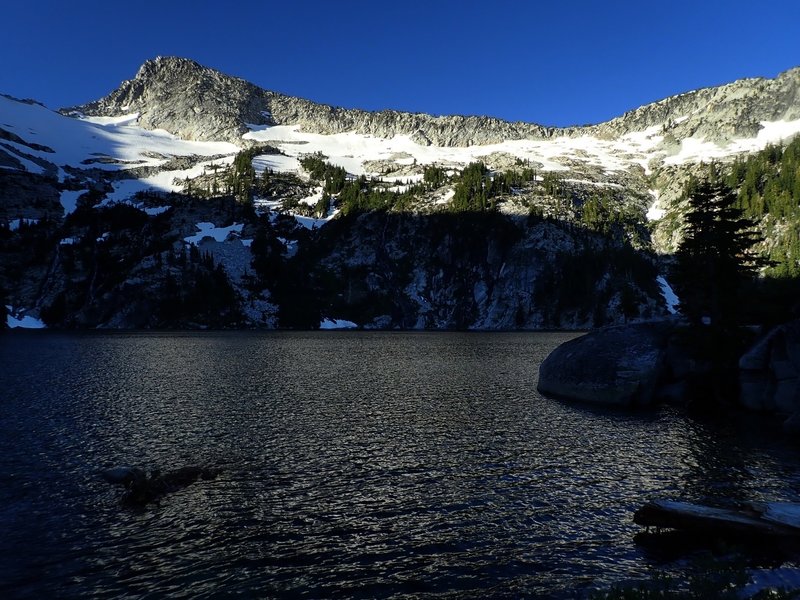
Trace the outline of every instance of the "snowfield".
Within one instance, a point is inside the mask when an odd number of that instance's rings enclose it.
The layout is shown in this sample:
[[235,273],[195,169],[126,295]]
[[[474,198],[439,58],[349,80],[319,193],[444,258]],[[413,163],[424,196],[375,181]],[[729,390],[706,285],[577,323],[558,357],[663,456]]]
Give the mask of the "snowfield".
[[761,128],[755,138],[741,138],[732,141],[724,147],[704,139],[688,138],[682,141],[680,150],[676,155],[665,158],[664,163],[668,165],[677,165],[689,162],[708,162],[727,158],[736,154],[756,152],[762,150],[770,144],[779,144],[787,141],[800,133],[800,119],[791,121],[782,120],[773,122],[761,121]]
[[[326,135],[305,132],[298,126],[250,126],[251,131],[242,136],[246,140],[271,144],[281,149],[285,155],[260,155],[253,161],[257,171],[299,172],[298,157],[321,151],[329,161],[355,175],[381,175],[365,169],[364,162],[382,160],[405,168],[415,164],[443,164],[458,168],[501,152],[527,161],[546,171],[564,171],[579,162],[612,173],[639,166],[648,174],[653,158],[669,165],[725,158],[737,153],[758,151],[771,143],[778,143],[800,134],[800,119],[792,121],[761,122],[762,128],[754,138],[734,140],[724,146],[698,138],[683,139],[678,153],[668,157],[660,147],[664,126],[658,125],[611,141],[587,135],[576,137],[561,136],[550,139],[511,140],[500,143],[467,147],[421,146],[405,134],[386,139],[352,132]],[[229,164],[240,147],[227,142],[204,142],[183,140],[163,130],[150,131],[137,126],[137,113],[116,117],[66,117],[37,104],[31,104],[0,96],[1,126],[28,143],[46,147],[38,150],[14,141],[5,141],[25,170],[39,174],[45,170],[33,159],[43,159],[58,166],[84,166],[107,170],[117,170],[142,166],[159,167],[175,156],[227,156],[218,164]],[[190,169],[165,171],[149,177],[117,182],[111,200],[118,201],[142,190],[180,191],[175,181],[195,177],[208,167],[210,160]],[[74,210],[72,194],[63,197],[65,210]]]
[[69,190],[65,190],[61,192],[60,201],[64,209],[64,214],[65,216],[73,212],[77,207],[77,201],[80,196],[86,192],[86,190],[79,190],[75,191]]
[[[269,144],[278,148],[284,154],[265,154],[254,157],[253,164],[258,175],[268,169],[277,172],[302,173],[299,157],[320,151],[333,164],[343,167],[351,174],[381,177],[400,186],[421,180],[421,165],[436,164],[455,170],[477,161],[513,164],[514,159],[522,160],[542,171],[563,172],[585,168],[590,172],[612,175],[612,182],[601,184],[611,187],[614,174],[639,170],[646,176],[656,164],[675,165],[726,158],[740,153],[759,151],[769,144],[786,141],[800,133],[800,120],[763,122],[758,134],[752,138],[738,139],[722,145],[700,138],[683,139],[678,150],[669,156],[663,148],[665,125],[657,125],[610,140],[588,135],[574,137],[560,136],[548,139],[510,140],[500,143],[466,147],[422,146],[406,135],[384,138],[350,132],[327,135],[306,132],[298,125],[251,126],[243,141]],[[241,147],[227,142],[204,142],[183,140],[162,130],[145,130],[137,125],[138,113],[116,117],[67,117],[40,105],[0,96],[0,126],[13,134],[1,142],[19,165],[3,165],[4,170],[23,170],[38,174],[51,173],[53,164],[61,181],[67,177],[64,169],[69,166],[114,171],[138,167],[163,168],[174,157],[192,157],[192,168],[163,170],[142,177],[116,180],[104,203],[127,202],[137,191],[181,192],[186,180],[198,177],[215,166],[228,167]],[[61,191],[61,203],[67,215],[75,210],[78,197],[86,190]],[[656,197],[647,218],[657,219],[664,215]],[[303,225],[318,227],[328,219],[303,219]],[[313,205],[319,197],[315,194],[304,201]],[[672,123],[678,123],[689,117],[681,116]]]
[[684,138],[678,152],[670,157],[662,148],[664,125],[658,125],[624,135],[615,140],[606,140],[587,135],[576,137],[561,136],[550,139],[509,140],[501,143],[467,147],[421,146],[405,134],[386,139],[351,132],[328,135],[303,132],[300,126],[251,126],[251,131],[243,135],[244,139],[272,145],[281,149],[287,156],[261,156],[253,163],[259,171],[267,167],[277,171],[297,171],[299,167],[296,158],[318,151],[328,157],[328,162],[344,168],[351,174],[377,176],[381,173],[369,172],[363,164],[368,161],[388,161],[400,167],[416,164],[439,164],[460,168],[472,162],[485,161],[493,154],[507,154],[539,166],[543,171],[564,171],[577,163],[599,168],[609,174],[640,167],[646,176],[652,173],[651,164],[653,160],[669,165],[724,159],[737,154],[761,150],[769,144],[780,143],[800,134],[800,119],[793,121],[761,122],[762,128],[755,137],[733,140],[724,147],[701,138]]
[[[571,161],[583,162],[610,172],[626,170],[636,163],[644,168],[652,157],[650,153],[662,140],[657,127],[624,136],[614,142],[590,136],[570,137],[563,136],[550,139],[511,140],[500,143],[466,147],[423,146],[414,142],[408,134],[386,139],[351,132],[328,135],[303,132],[299,126],[251,126],[251,131],[243,136],[244,139],[272,145],[281,149],[287,156],[296,158],[306,154],[320,152],[328,157],[328,161],[356,175],[380,175],[366,170],[363,164],[367,161],[383,160],[393,162],[399,167],[417,164],[444,164],[460,168],[472,162],[486,160],[491,154],[504,153],[540,165],[545,171],[563,171],[568,169],[567,163]],[[400,175],[401,181],[408,178]]]
[[301,168],[299,161],[296,157],[277,155],[260,155],[254,158],[253,163],[254,168],[257,174],[261,175],[264,171],[268,169],[274,172],[299,172]]
[[[0,95],[0,126],[28,143],[43,146],[53,152],[37,149],[12,141],[3,141],[12,148],[29,156],[42,159],[60,166],[88,166],[105,170],[116,170],[141,166],[162,166],[171,156],[214,156],[224,154],[235,154],[239,149],[236,145],[225,142],[199,142],[182,140],[162,130],[150,131],[135,125],[137,114],[114,118],[78,118],[66,117],[43,106],[17,101]],[[42,167],[15,153],[15,157],[31,172],[43,173]]]

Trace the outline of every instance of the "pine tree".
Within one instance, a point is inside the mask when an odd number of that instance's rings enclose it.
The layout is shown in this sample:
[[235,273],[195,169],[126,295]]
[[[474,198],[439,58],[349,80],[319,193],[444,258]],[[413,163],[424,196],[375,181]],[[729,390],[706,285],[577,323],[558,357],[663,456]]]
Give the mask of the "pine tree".
[[753,276],[760,262],[751,252],[751,248],[759,240],[753,230],[753,222],[743,217],[743,210],[737,207],[737,194],[712,172],[711,178],[695,183],[689,198],[690,211],[685,216],[685,234],[676,254],[677,262],[674,280],[681,302],[681,311],[694,324],[710,321],[713,325],[725,328],[736,323],[738,308],[738,290],[743,280]]

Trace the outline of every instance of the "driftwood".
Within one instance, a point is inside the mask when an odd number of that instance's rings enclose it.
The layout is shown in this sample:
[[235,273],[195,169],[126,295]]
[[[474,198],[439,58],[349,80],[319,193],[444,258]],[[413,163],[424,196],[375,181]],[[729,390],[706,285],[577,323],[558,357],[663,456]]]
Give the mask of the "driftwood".
[[205,467],[189,466],[163,473],[159,471],[154,471],[148,476],[145,471],[136,467],[120,466],[104,470],[100,474],[103,479],[110,483],[123,485],[126,490],[122,498],[122,502],[129,505],[142,506],[154,501],[165,495],[182,489],[200,479],[206,480],[214,478],[220,473],[219,469]]
[[800,538],[800,504],[772,502],[762,503],[751,503],[736,509],[725,509],[667,500],[654,500],[646,504],[634,513],[634,523],[644,526],[718,535],[730,535],[750,537],[763,537]]

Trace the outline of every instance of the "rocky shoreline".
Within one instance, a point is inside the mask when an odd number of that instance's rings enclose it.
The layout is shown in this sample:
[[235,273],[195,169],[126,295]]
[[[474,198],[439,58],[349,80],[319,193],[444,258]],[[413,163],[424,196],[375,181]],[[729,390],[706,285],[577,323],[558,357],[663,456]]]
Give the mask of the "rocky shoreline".
[[[631,408],[666,403],[702,409],[715,409],[724,406],[778,415],[785,418],[784,429],[788,432],[800,432],[800,319],[776,327],[745,346],[745,350],[737,358],[732,340],[722,338],[710,328],[692,329],[679,319],[665,319],[601,328],[566,342],[554,350],[542,363],[539,370],[538,390],[545,395],[573,401]],[[722,349],[727,357],[720,361],[714,359]]]

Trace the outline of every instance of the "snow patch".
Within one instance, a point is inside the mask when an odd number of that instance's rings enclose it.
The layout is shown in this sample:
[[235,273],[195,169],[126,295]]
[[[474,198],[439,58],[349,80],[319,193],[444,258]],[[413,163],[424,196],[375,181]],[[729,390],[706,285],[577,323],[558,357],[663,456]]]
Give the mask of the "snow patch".
[[39,319],[28,315],[24,315],[24,311],[18,311],[15,317],[12,311],[12,306],[6,305],[8,312],[6,324],[10,328],[39,329],[45,328],[47,326]]
[[773,122],[764,121],[760,123],[762,127],[757,134],[755,138],[745,139],[738,139],[731,142],[728,149],[732,152],[752,152],[763,150],[768,144],[779,144],[799,134],[800,134],[800,119],[789,121],[782,120]]
[[677,296],[666,279],[662,276],[659,276],[655,279],[661,288],[661,292],[666,302],[668,312],[673,315],[678,313],[677,307],[679,306],[680,302]]
[[283,244],[286,249],[286,254],[287,258],[291,258],[296,255],[299,245],[297,240],[291,240],[281,237],[276,238]]
[[321,199],[323,195],[323,187],[317,187],[313,193],[309,196],[301,199],[297,202],[311,206],[315,206]]
[[310,230],[316,229],[323,226],[332,218],[339,212],[337,211],[331,217],[323,218],[318,218],[308,217],[296,214],[293,215],[297,223]]
[[39,221],[38,219],[21,218],[17,219],[10,220],[8,224],[10,231],[17,231],[23,223],[26,225],[32,225],[38,223]]
[[731,141],[724,147],[701,138],[687,138],[682,141],[680,151],[675,155],[665,159],[663,164],[676,165],[691,162],[710,161],[725,158],[735,154],[760,151],[770,144],[778,144],[786,141],[795,136],[800,134],[800,119],[789,121],[782,120],[773,122],[767,121],[761,121],[761,128],[754,138],[742,138]]
[[195,223],[198,230],[197,234],[183,238],[186,242],[190,244],[198,245],[204,238],[209,237],[218,242],[223,242],[232,234],[240,234],[243,228],[244,224],[234,224],[227,227],[216,227],[213,223],[207,222]]
[[724,158],[728,153],[725,149],[712,142],[708,142],[703,138],[687,138],[681,141],[681,147],[678,153],[664,159],[664,164],[669,165],[676,165],[683,164],[687,162],[706,162]]
[[660,201],[660,191],[653,189],[647,191],[655,199],[648,209],[646,215],[647,221],[653,221],[662,219],[666,213],[665,209],[661,208]]
[[127,179],[114,182],[114,191],[104,200],[103,205],[125,201],[137,193],[147,191],[161,193],[179,192],[183,191],[186,179],[193,179],[211,171],[214,165],[222,169],[233,162],[235,156],[227,156],[220,159],[202,162],[188,169],[163,171],[151,176],[139,179]]
[[153,207],[143,208],[144,212],[150,216],[156,216],[165,212],[171,209],[171,206],[156,206],[158,207]]
[[[22,165],[22,170],[31,173],[40,175],[45,173],[45,169],[38,164],[16,153],[11,156]],[[3,166],[4,169],[15,171],[19,171],[21,169],[9,166]],[[21,147],[13,142],[5,142],[11,145],[15,145],[19,148]]]
[[75,211],[77,207],[77,201],[80,196],[86,192],[86,190],[65,190],[61,192],[60,199],[61,204],[64,209],[64,214],[65,216]]
[[354,329],[358,327],[356,323],[347,320],[341,319],[335,319],[325,318],[320,324],[319,328],[324,330],[345,329]]
[[115,117],[89,116],[82,115],[80,119],[86,122],[106,126],[112,126],[131,125],[135,123],[139,117],[139,113],[133,113],[131,114],[123,115]]

